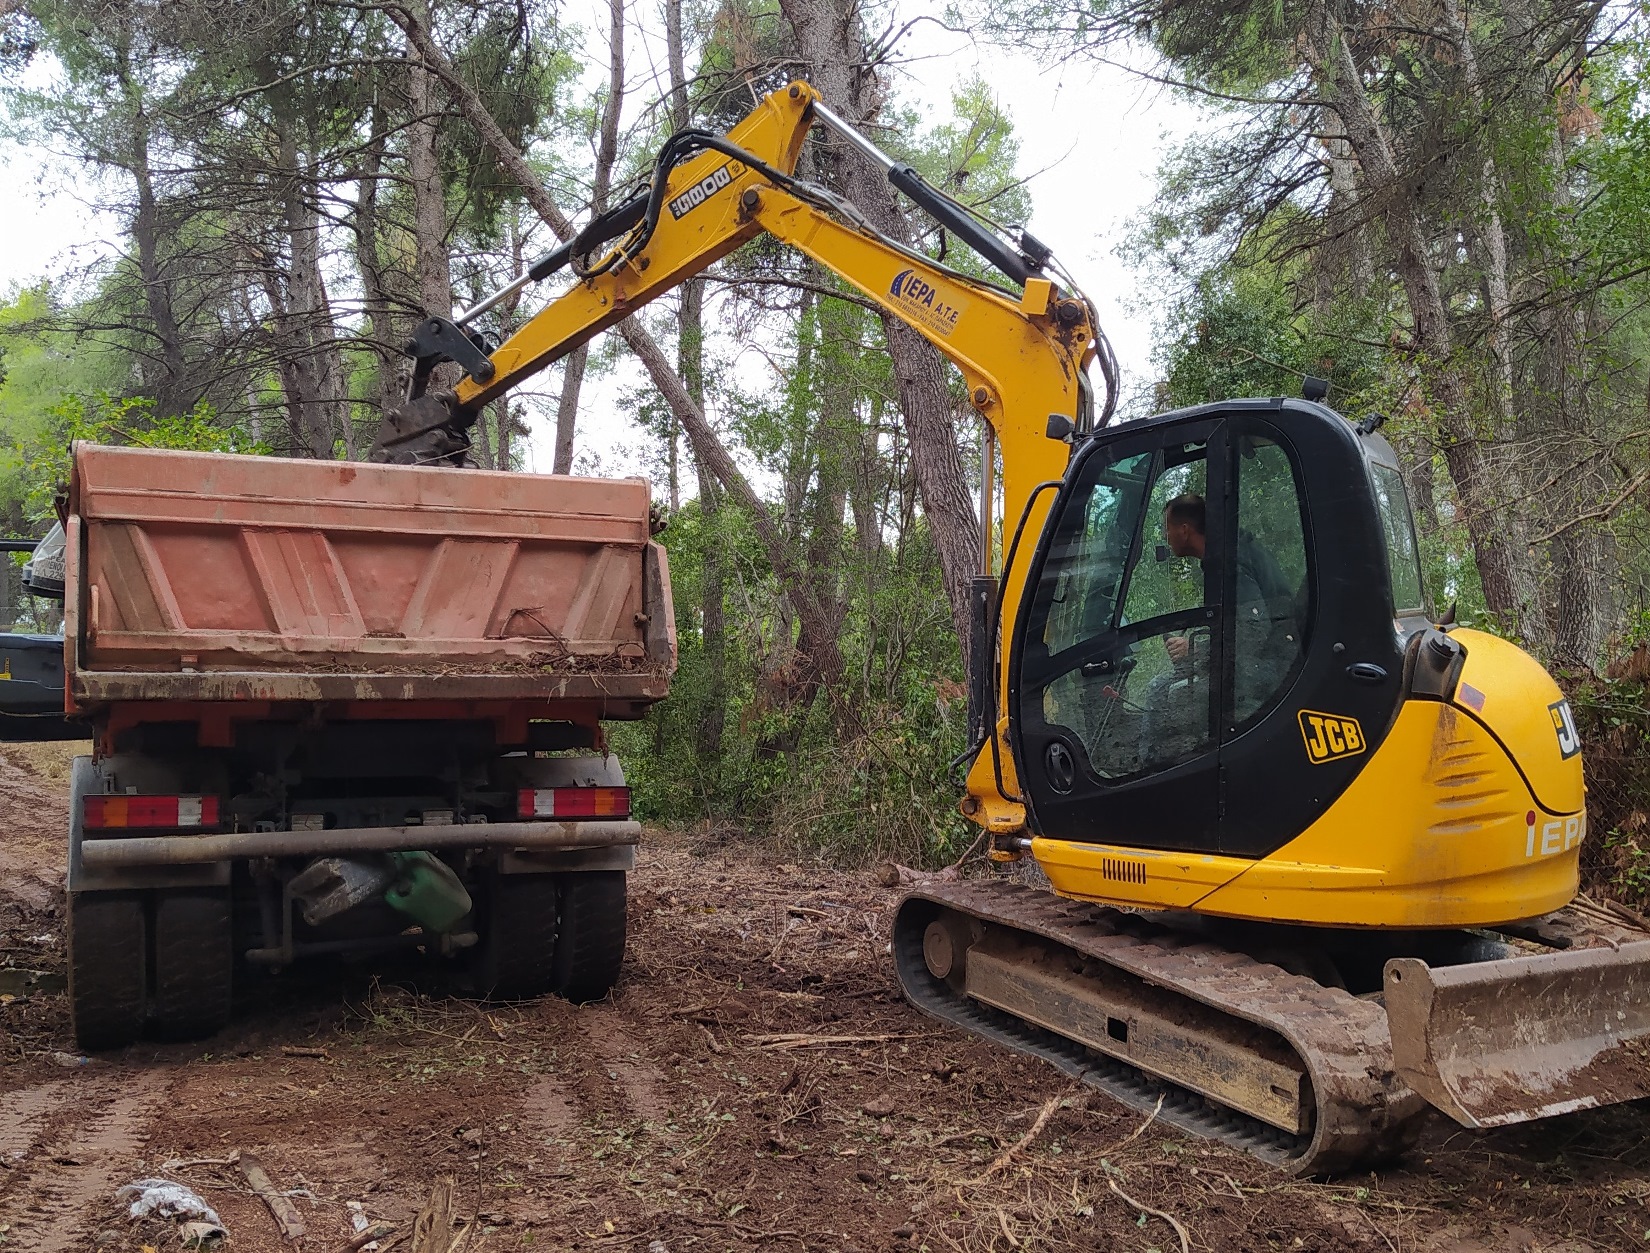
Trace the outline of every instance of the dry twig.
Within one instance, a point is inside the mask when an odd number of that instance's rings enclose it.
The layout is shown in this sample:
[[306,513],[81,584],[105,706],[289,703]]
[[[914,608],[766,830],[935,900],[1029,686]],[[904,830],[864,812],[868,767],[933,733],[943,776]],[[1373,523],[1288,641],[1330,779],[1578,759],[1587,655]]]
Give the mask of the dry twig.
[[1396,1247],[1393,1242],[1366,1211],[1359,1207],[1358,1211],[1382,1239],[1393,1253],[1397,1253]]
[[1014,1236],[1009,1226],[1006,1214],[1002,1207],[997,1207],[996,1213],[1000,1229],[1012,1249],[1022,1247],[1022,1242]]
[[264,1202],[277,1222],[282,1238],[288,1241],[297,1241],[305,1235],[306,1227],[296,1207],[288,1197],[279,1192],[257,1158],[242,1152],[238,1159],[239,1169],[253,1190]]
[[1166,1094],[1160,1094],[1155,1106],[1146,1119],[1129,1135],[1103,1152],[1106,1154],[1112,1154],[1137,1139],[1156,1119],[1162,1108]]
[[1042,1107],[1028,1132],[1018,1141],[998,1155],[974,1182],[978,1185],[1009,1165],[1016,1156],[1034,1142],[1043,1131],[1068,1093],[1062,1093],[1049,1098]]
[[1180,1240],[1182,1253],[1190,1253],[1190,1240],[1188,1232],[1181,1222],[1169,1213],[1144,1205],[1125,1193],[1114,1178],[1108,1181],[1111,1190],[1128,1204],[1141,1212],[1158,1218],[1166,1222],[1173,1228]]
[[892,1033],[865,1035],[826,1036],[802,1033],[754,1034],[742,1037],[766,1049],[787,1049],[888,1042],[916,1038],[912,1033]]

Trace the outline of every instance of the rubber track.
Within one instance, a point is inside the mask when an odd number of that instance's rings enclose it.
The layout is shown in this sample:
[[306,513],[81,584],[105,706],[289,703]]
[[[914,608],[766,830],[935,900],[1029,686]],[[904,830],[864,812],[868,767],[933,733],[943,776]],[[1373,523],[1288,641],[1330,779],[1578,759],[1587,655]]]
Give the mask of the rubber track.
[[[1395,1077],[1386,1014],[1381,1006],[1206,941],[1164,929],[1136,915],[1072,901],[1015,883],[987,881],[923,887],[901,900],[894,925],[894,955],[902,987],[911,1002],[934,1017],[1038,1057],[1133,1108],[1150,1112],[1163,1096],[1159,1119],[1192,1134],[1218,1140],[1298,1174],[1334,1173],[1389,1159],[1412,1144],[1428,1105]],[[1035,936],[1131,974],[1225,1015],[1269,1029],[1288,1042],[1305,1065],[1315,1106],[1313,1128],[1307,1135],[1294,1136],[969,998],[929,973],[922,955],[923,930],[941,909],[953,910],[985,924]]]

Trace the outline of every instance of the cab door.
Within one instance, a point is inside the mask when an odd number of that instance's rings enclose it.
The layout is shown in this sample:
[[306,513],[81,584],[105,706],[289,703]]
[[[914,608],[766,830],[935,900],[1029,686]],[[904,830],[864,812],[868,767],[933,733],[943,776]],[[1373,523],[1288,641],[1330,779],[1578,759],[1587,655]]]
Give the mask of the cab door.
[[[1224,421],[1178,419],[1091,442],[1075,456],[1034,559],[1011,653],[1010,712],[1017,768],[1034,831],[1051,838],[1120,843],[1138,847],[1215,851],[1218,844],[1220,719],[1230,633],[1221,628],[1225,595],[1226,447]],[[1176,499],[1203,502],[1205,556],[1173,556],[1164,547],[1164,509]]]
[[[1221,728],[1221,852],[1244,858],[1265,858],[1313,825],[1347,789],[1377,751],[1404,699],[1404,622],[1417,622],[1421,597],[1408,512],[1395,469],[1369,466],[1365,446],[1390,452],[1378,436],[1362,434],[1333,412],[1305,402],[1285,402],[1272,412],[1232,410],[1226,424],[1230,461],[1226,509],[1234,556],[1225,569],[1225,693]],[[1390,476],[1391,486],[1378,496],[1379,475]],[[1347,864],[1359,864],[1357,847],[1347,848]]]

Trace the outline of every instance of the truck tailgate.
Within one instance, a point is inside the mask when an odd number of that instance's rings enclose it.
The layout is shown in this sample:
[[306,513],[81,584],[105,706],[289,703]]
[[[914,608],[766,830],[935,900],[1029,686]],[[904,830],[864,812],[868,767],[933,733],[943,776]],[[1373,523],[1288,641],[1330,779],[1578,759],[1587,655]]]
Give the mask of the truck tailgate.
[[643,706],[666,695],[676,655],[665,553],[651,541],[647,482],[76,445],[71,484],[67,624],[71,695],[80,705],[118,700],[310,700],[583,699]]

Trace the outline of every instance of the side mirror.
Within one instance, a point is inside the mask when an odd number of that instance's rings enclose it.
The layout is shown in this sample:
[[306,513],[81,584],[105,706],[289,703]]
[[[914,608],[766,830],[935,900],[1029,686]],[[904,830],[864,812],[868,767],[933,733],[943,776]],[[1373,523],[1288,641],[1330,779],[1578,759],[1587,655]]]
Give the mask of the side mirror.
[[1062,414],[1055,413],[1049,415],[1046,428],[1046,434],[1048,438],[1065,442],[1069,442],[1075,432],[1075,425],[1072,419]]
[[1172,554],[1170,550],[1166,545],[1158,544],[1155,548],[1155,558],[1158,563],[1162,563],[1167,561],[1171,558]]

